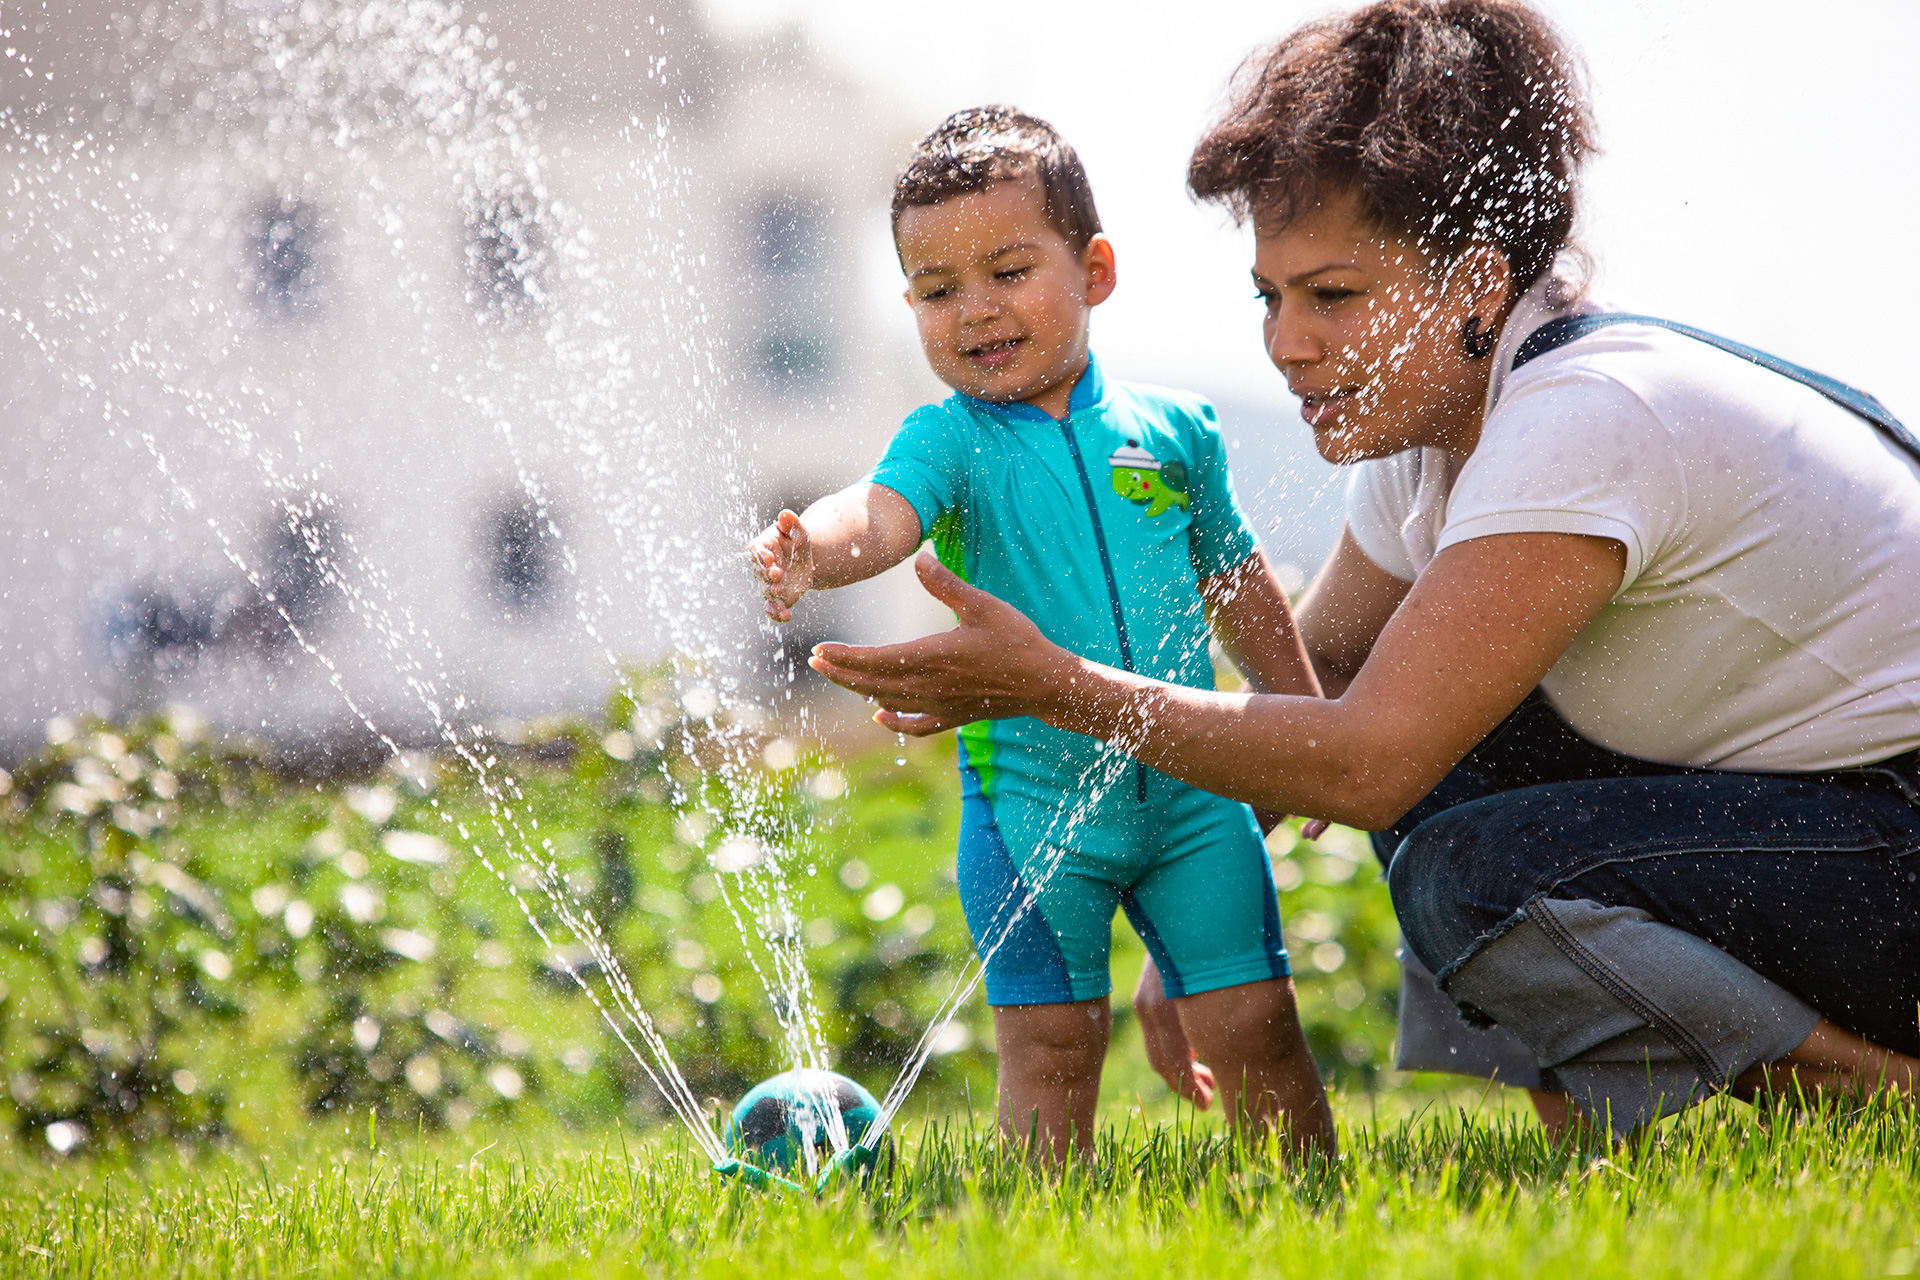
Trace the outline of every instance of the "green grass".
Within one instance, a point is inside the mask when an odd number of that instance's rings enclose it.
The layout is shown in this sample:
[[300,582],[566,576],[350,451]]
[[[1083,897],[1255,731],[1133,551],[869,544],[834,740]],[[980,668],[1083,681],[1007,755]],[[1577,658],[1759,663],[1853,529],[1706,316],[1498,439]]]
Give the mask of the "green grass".
[[895,1165],[869,1189],[814,1200],[751,1191],[715,1178],[672,1132],[583,1134],[551,1128],[430,1137],[384,1135],[370,1148],[365,1126],[312,1133],[294,1149],[173,1153],[128,1164],[108,1156],[56,1165],[12,1162],[0,1185],[0,1221],[9,1273],[46,1276],[461,1275],[481,1276],[998,1275],[1443,1277],[1520,1274],[1653,1277],[1880,1276],[1910,1273],[1920,1252],[1920,1119],[1909,1105],[1877,1103],[1858,1111],[1807,1116],[1710,1105],[1620,1153],[1548,1145],[1537,1128],[1513,1112],[1432,1108],[1402,1119],[1347,1121],[1342,1160],[1291,1173],[1222,1142],[1208,1124],[1151,1124],[1117,1114],[1089,1164],[1053,1179],[1006,1160],[963,1123],[916,1121],[907,1127]]
[[[430,785],[382,775],[393,812],[370,818],[341,785],[303,786],[209,756],[196,759],[152,728],[133,745],[96,727],[18,772],[0,812],[0,1276],[684,1276],[833,1275],[1440,1277],[1503,1275],[1703,1278],[1908,1275],[1920,1258],[1920,1113],[1903,1102],[1808,1115],[1711,1104],[1623,1151],[1548,1145],[1520,1097],[1386,1071],[1395,979],[1393,914],[1362,837],[1348,831],[1308,844],[1289,826],[1269,841],[1311,1046],[1336,1089],[1343,1157],[1292,1172],[1221,1141],[1216,1119],[1179,1111],[1149,1069],[1123,996],[1140,954],[1126,929],[1116,933],[1117,1037],[1101,1090],[1105,1129],[1093,1159],[1057,1178],[1038,1176],[988,1143],[991,1023],[977,999],[961,1013],[974,1041],[938,1059],[907,1104],[895,1161],[867,1192],[803,1198],[754,1192],[713,1175],[579,995],[543,975],[545,955],[499,882],[466,856],[425,867],[382,852],[391,833],[473,828],[502,861],[514,855],[470,782],[446,767]],[[599,729],[573,728],[581,745],[564,768],[521,761],[519,807],[588,898],[626,897],[608,936],[697,1091],[716,1109],[780,1062],[775,1026],[707,860],[732,799],[709,778],[707,808],[673,800],[663,780],[699,781],[690,758],[627,762],[597,749]],[[774,778],[804,878],[801,903],[825,1035],[847,1071],[882,1090],[969,952],[950,879],[955,810],[949,748],[915,743],[903,768],[886,752],[837,762],[805,756]],[[163,762],[178,791],[148,819],[73,793],[106,777],[157,778]],[[450,1009],[525,1073],[525,1096],[498,1093],[462,1037],[430,1029]],[[336,1046],[360,1092],[317,1103],[300,1066],[305,1041]],[[54,1155],[50,1119],[64,1126],[83,1100],[88,1136],[70,1157]],[[381,938],[396,927],[433,939],[431,958],[396,960]],[[397,1065],[431,1053],[447,1073],[418,1084]],[[376,923],[354,917],[348,902],[374,892],[385,906]],[[293,932],[287,907],[307,903],[312,928]],[[194,1119],[218,1091],[222,1124]],[[361,1011],[381,1034],[358,1048]]]

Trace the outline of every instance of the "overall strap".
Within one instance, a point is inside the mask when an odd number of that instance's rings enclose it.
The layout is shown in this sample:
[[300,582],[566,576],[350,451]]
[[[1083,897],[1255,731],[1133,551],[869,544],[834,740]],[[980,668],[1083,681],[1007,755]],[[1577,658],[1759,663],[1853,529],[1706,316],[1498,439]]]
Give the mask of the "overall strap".
[[1511,367],[1516,370],[1531,360],[1607,326],[1626,323],[1658,327],[1701,341],[1808,387],[1873,424],[1907,454],[1920,463],[1920,441],[1874,396],[1837,380],[1762,351],[1691,326],[1649,316],[1626,313],[1595,313],[1557,318],[1534,331],[1520,345]]

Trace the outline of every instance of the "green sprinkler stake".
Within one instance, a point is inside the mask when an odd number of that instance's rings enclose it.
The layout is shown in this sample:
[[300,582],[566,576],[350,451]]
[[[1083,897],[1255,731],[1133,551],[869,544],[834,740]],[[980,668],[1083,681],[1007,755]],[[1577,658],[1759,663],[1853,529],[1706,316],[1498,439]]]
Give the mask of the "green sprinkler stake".
[[858,1177],[863,1182],[877,1165],[877,1152],[874,1148],[861,1144],[857,1144],[833,1156],[821,1170],[814,1183],[814,1191],[816,1195],[824,1194],[834,1183],[845,1177]]
[[713,1165],[713,1171],[722,1177],[736,1179],[760,1191],[775,1187],[799,1194],[805,1194],[805,1188],[779,1175],[737,1158],[731,1158]]

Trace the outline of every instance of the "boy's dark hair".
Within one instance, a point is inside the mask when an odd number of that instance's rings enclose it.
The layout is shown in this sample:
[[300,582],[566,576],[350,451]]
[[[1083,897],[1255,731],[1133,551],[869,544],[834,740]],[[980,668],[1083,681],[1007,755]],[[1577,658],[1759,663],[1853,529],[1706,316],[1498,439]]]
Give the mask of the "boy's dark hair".
[[1474,240],[1490,241],[1506,254],[1517,294],[1535,283],[1570,240],[1575,219],[1577,170],[1594,149],[1592,120],[1575,57],[1547,21],[1521,0],[1381,0],[1351,14],[1310,24],[1249,58],[1236,75],[1226,110],[1197,145],[1190,162],[1188,185],[1197,198],[1224,201],[1239,220],[1254,212],[1285,222],[1325,198],[1351,190],[1380,229],[1413,242],[1440,261],[1449,261]]
[[1078,154],[1050,124],[1006,105],[986,105],[955,112],[918,142],[894,185],[891,209],[892,227],[897,241],[899,220],[906,208],[932,205],[958,195],[982,191],[995,182],[1032,176],[1037,179],[1047,220],[1079,254],[1102,229],[1090,186]]

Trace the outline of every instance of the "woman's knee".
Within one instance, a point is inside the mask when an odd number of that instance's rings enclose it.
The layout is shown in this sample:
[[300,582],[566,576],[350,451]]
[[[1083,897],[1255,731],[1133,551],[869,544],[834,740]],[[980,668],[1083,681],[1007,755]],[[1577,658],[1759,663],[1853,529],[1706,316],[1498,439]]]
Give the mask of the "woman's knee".
[[1478,939],[1493,931],[1523,905],[1528,891],[1523,879],[1498,857],[1499,825],[1480,805],[1468,804],[1443,811],[1414,828],[1402,840],[1387,874],[1390,894],[1407,946],[1428,969],[1438,974],[1461,958]]

